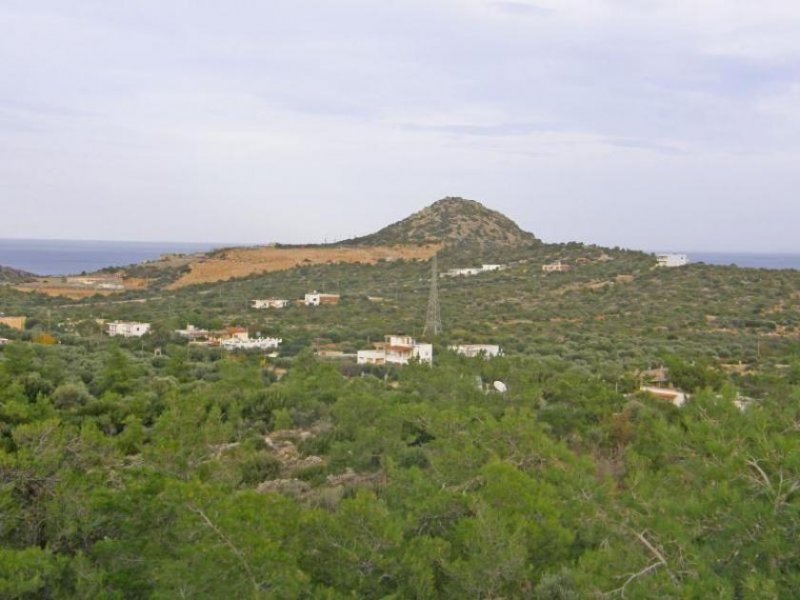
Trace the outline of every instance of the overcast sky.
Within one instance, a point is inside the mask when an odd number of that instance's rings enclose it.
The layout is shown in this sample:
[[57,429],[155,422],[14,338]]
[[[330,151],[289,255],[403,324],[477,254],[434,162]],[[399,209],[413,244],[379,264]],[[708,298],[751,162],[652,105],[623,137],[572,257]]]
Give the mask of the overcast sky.
[[316,242],[369,233],[449,194],[475,199],[504,213],[546,241],[577,241],[648,249],[800,252],[800,0],[445,0],[349,1],[0,0],[0,237],[248,242]]

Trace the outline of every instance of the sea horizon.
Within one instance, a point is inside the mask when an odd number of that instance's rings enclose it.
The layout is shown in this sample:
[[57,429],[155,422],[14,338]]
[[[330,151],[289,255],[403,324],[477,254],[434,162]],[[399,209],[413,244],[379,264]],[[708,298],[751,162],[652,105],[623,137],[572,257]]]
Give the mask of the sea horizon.
[[727,251],[704,251],[700,250],[690,251],[670,252],[645,250],[645,252],[686,254],[689,264],[701,263],[718,266],[734,266],[742,268],[779,270],[786,269],[800,269],[800,252],[793,253],[789,252]]
[[216,248],[227,247],[235,244],[212,242],[191,242],[108,240],[38,239],[32,238],[0,238],[0,266],[9,267],[42,276],[60,276],[91,272],[110,267],[122,267],[150,260],[158,259],[163,254],[175,253],[188,254],[211,251]]
[[[90,272],[112,267],[122,267],[159,258],[162,254],[177,253],[190,254],[210,251],[218,248],[267,245],[268,242],[193,242],[169,241],[101,240],[49,239],[25,238],[0,238],[0,265],[44,276],[60,276]],[[723,266],[733,265],[744,268],[787,269],[800,269],[800,253],[781,252],[729,251],[697,250],[675,252],[687,255],[689,262]],[[647,249],[641,251],[656,254],[664,251]]]

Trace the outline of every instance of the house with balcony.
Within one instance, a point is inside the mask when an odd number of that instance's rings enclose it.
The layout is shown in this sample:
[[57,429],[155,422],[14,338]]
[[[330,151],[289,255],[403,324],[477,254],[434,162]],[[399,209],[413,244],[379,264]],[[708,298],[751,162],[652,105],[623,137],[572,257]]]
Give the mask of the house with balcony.
[[383,343],[377,344],[374,350],[360,350],[357,354],[357,364],[392,364],[405,365],[416,359],[421,363],[432,364],[433,358],[433,344],[419,343],[413,338],[409,336],[387,335]]

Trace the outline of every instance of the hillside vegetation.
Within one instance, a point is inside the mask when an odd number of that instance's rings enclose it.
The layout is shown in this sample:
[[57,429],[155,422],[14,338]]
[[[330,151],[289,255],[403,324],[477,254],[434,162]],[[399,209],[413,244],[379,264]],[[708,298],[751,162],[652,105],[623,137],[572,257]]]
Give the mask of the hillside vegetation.
[[484,246],[524,246],[534,244],[539,241],[533,234],[523,231],[515,222],[498,212],[488,209],[479,202],[455,197],[446,197],[396,223],[390,225],[370,235],[341,242],[345,245],[442,244],[446,245],[473,244]]
[[[439,271],[496,263],[505,269],[438,280],[444,333],[434,338],[434,366],[358,366],[351,355],[390,334],[422,335],[432,264],[425,256],[358,262],[315,262],[170,290],[167,276],[153,289],[74,301],[28,294],[0,285],[0,312],[29,317],[24,332],[0,327],[0,336],[11,339],[0,351],[0,596],[11,598],[532,598],[540,600],[635,598],[793,598],[800,587],[800,437],[800,273],[697,265],[659,270],[648,253],[578,244],[543,244],[529,238],[512,244],[450,243],[438,250]],[[284,339],[277,356],[190,345],[174,331],[189,324],[211,329],[234,326]],[[297,298],[314,289],[343,295],[337,306],[250,310],[251,298]],[[681,408],[639,390],[653,373],[691,396]],[[153,324],[144,338],[110,339],[98,320],[139,320]],[[447,349],[455,343],[500,343],[504,357],[466,359]],[[558,260],[572,268],[566,273],[544,273],[541,267]],[[135,273],[158,275],[150,264]]]
[[189,272],[167,286],[168,290],[182,287],[286,270],[305,265],[339,263],[354,263],[373,264],[379,261],[410,260],[428,260],[436,253],[440,246],[436,244],[418,245],[377,246],[365,248],[321,246],[309,247],[287,247],[245,248],[216,251],[213,256],[193,262],[188,265]]

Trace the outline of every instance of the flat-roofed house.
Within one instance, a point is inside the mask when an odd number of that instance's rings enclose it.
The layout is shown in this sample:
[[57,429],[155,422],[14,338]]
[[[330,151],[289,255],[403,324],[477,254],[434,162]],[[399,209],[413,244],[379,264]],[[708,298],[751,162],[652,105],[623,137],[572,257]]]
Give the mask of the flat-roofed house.
[[656,255],[658,267],[672,268],[677,267],[688,265],[688,257],[684,254],[669,254],[665,253]]
[[276,349],[282,342],[282,338],[266,338],[262,337],[256,338],[248,338],[235,337],[227,338],[220,341],[220,347],[229,350],[237,350],[259,349],[263,350],[270,349]]
[[390,335],[385,337],[385,344],[384,349],[386,353],[386,363],[408,364],[413,358],[431,365],[433,358],[433,350],[431,344],[423,344],[417,343],[415,339],[409,336],[404,336]]
[[432,364],[433,358],[433,348],[431,344],[423,343],[417,343],[415,339],[409,336],[390,335],[385,337],[385,342],[373,350],[362,350],[357,353],[357,364],[391,364],[406,365],[413,360],[417,360],[422,363]]
[[447,270],[442,276],[454,277],[467,276],[473,276],[478,274],[482,272],[482,269],[478,267],[471,267],[469,268],[455,268]]
[[340,294],[330,294],[315,292],[305,294],[304,303],[307,306],[335,305],[339,303],[340,298]]
[[384,365],[386,361],[386,355],[384,349],[375,349],[373,350],[359,350],[357,353],[357,364],[361,364]]
[[109,336],[136,337],[141,337],[150,331],[151,325],[150,323],[113,321],[106,324],[106,330]]
[[461,355],[472,358],[481,356],[486,359],[503,355],[499,345],[483,344],[463,344],[449,346],[449,349]]
[[569,265],[559,260],[554,262],[547,264],[542,265],[542,271],[546,273],[557,272],[566,272],[572,269]]
[[190,340],[195,340],[209,337],[210,332],[209,331],[195,326],[191,324],[188,324],[186,329],[180,330],[176,330],[175,333],[180,336],[186,338]]
[[257,299],[251,300],[251,307],[255,309],[282,308],[288,307],[290,303],[289,299],[268,298],[266,299]]

